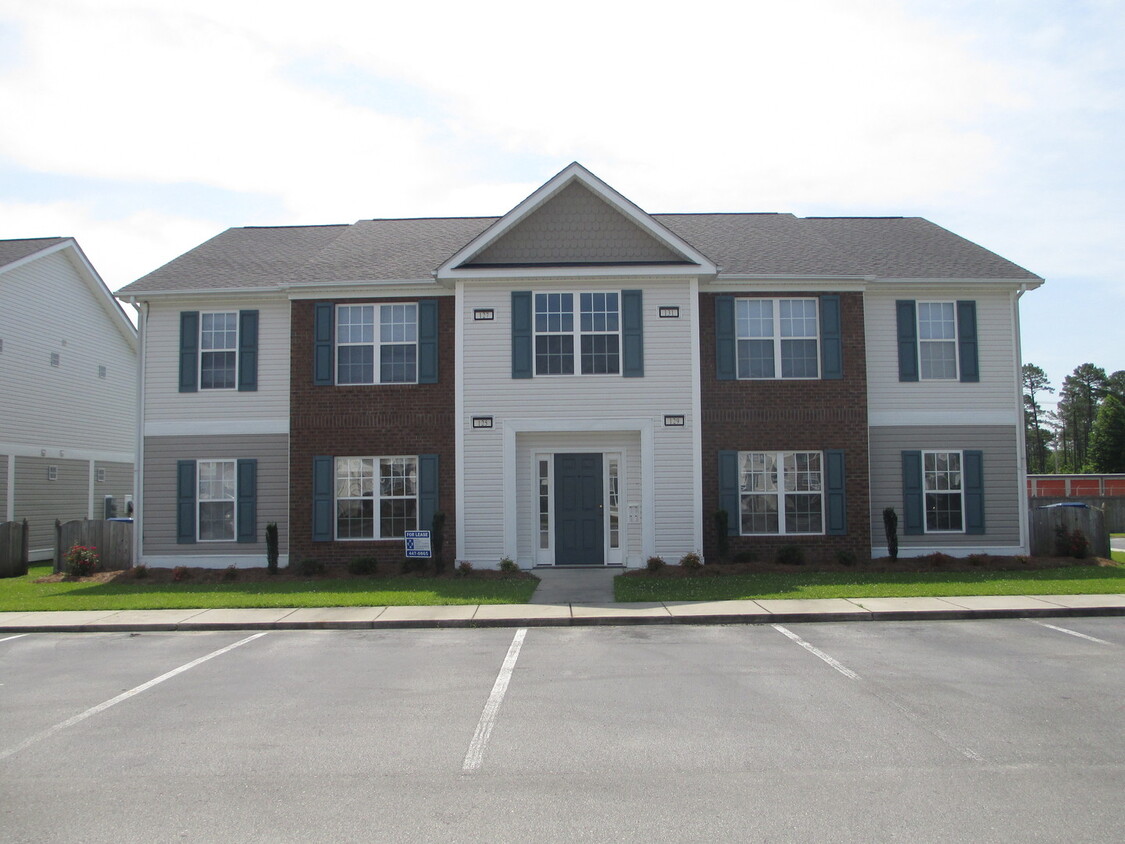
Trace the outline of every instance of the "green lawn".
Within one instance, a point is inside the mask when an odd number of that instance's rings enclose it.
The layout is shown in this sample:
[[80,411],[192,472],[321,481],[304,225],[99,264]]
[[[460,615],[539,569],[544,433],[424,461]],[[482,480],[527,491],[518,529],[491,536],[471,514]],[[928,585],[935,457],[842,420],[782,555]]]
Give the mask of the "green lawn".
[[100,584],[77,582],[34,583],[33,579],[49,575],[53,569],[49,566],[32,566],[26,577],[0,579],[0,611],[205,608],[436,605],[527,603],[538,581],[530,579],[425,578],[401,577],[298,578],[284,573],[267,582],[243,583],[238,582],[151,584],[128,578],[119,583]]
[[[668,578],[641,576],[617,577],[614,582],[616,600],[624,602],[651,601],[685,601],[772,598],[891,597],[980,595],[1089,594],[1125,593],[1125,565],[1110,567],[1082,566],[1007,572],[972,571],[912,573],[803,571],[721,576],[701,576]],[[1125,553],[1114,554],[1115,561],[1125,564]]]

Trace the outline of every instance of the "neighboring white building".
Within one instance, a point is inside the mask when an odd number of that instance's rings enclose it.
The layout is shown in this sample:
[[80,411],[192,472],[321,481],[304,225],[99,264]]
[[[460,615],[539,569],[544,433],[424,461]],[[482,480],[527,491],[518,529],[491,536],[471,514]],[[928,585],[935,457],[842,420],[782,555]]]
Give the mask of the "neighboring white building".
[[0,407],[0,521],[28,520],[30,529],[29,559],[36,561],[54,557],[54,521],[126,515],[131,511],[134,485],[133,472],[136,438],[137,333],[133,324],[72,237],[0,240]]

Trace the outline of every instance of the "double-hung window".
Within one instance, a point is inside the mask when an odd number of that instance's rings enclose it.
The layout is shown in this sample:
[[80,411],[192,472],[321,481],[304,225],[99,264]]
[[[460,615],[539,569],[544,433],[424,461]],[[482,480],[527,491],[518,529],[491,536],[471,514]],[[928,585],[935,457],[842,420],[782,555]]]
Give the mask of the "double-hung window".
[[418,518],[418,461],[416,457],[344,457],[335,459],[336,535],[337,539],[383,539],[404,537],[406,531],[416,529]]
[[199,460],[197,474],[197,517],[199,541],[233,541],[236,537],[236,503],[237,499],[236,460]]
[[337,385],[362,384],[418,383],[418,309],[415,303],[378,305],[339,305],[336,310]]
[[917,302],[919,375],[922,380],[956,380],[958,376],[958,345],[957,322],[954,302]]
[[235,389],[237,385],[238,321],[238,312],[226,313],[200,313],[199,361],[200,389]]
[[[618,374],[621,370],[621,332],[620,295],[616,292],[577,293],[538,293],[534,294],[535,370],[536,375],[572,374],[576,372],[576,349],[578,358],[577,369],[581,374]],[[579,313],[575,320],[575,301],[577,297]]]
[[745,534],[787,535],[794,534],[819,534],[824,532],[824,488],[821,452],[739,452],[740,533]]
[[819,377],[819,319],[816,299],[754,299],[735,299],[735,325],[737,345],[737,378],[744,379],[804,378],[814,379]]
[[926,533],[964,532],[964,495],[962,479],[962,453],[958,451],[924,451],[922,455],[923,483],[925,506],[925,529]]

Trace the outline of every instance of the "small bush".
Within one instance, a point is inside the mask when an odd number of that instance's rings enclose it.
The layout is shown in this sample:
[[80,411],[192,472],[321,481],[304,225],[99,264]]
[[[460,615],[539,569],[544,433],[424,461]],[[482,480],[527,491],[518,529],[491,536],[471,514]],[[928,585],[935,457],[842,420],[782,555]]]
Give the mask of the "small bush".
[[425,573],[428,562],[426,558],[414,557],[408,557],[403,560],[401,568],[402,573],[406,574],[417,573]]
[[1070,536],[1070,552],[1073,557],[1077,559],[1085,559],[1089,553],[1089,542],[1080,529],[1075,529]]
[[898,518],[896,513],[893,507],[886,507],[883,512],[884,529],[888,547],[888,554],[893,561],[898,560],[898,536],[897,532]]
[[1055,556],[1070,556],[1071,550],[1071,538],[1065,526],[1060,525],[1055,528]]
[[473,572],[473,566],[471,562],[467,561],[462,561],[457,564],[456,573],[459,576],[470,576]]
[[652,556],[647,559],[646,564],[647,570],[651,573],[656,573],[665,567],[666,563],[660,556]]
[[518,564],[509,557],[505,556],[499,562],[499,571],[510,574],[517,573],[521,570]]
[[841,565],[851,567],[857,565],[858,561],[857,555],[852,551],[848,549],[841,549],[836,552],[837,562]]
[[235,581],[238,577],[238,570],[236,566],[232,564],[225,569],[222,575],[222,581]]
[[689,552],[680,559],[679,563],[682,568],[693,571],[700,569],[703,564],[702,560],[699,554],[695,552]]
[[276,575],[278,571],[279,543],[278,526],[274,521],[267,524],[265,533],[267,550],[267,570],[270,575]]
[[981,553],[975,553],[969,555],[967,559],[971,566],[988,566],[990,559],[989,555]]
[[729,513],[724,509],[720,509],[714,513],[719,558],[724,561],[728,558],[729,552]]
[[758,558],[756,552],[752,550],[743,550],[736,553],[733,557],[733,563],[744,564],[756,562]]
[[181,582],[189,580],[191,577],[191,570],[185,566],[177,566],[172,569],[171,575],[173,582]]
[[302,558],[297,565],[297,572],[300,576],[309,577],[323,574],[325,570],[325,564],[314,558]]
[[145,564],[139,564],[133,568],[132,573],[133,577],[137,579],[144,579],[148,577],[149,573],[148,566]]
[[804,551],[800,546],[794,545],[785,545],[778,549],[775,559],[778,564],[791,565],[802,565],[805,561],[805,555]]
[[347,568],[350,574],[360,576],[368,576],[376,573],[377,569],[377,560],[375,556],[369,555],[353,557],[347,564]]
[[96,552],[96,548],[92,546],[84,546],[75,544],[64,554],[64,567],[67,574],[80,577],[89,576],[98,570],[100,561],[99,556]]
[[940,552],[934,552],[925,558],[929,563],[935,566],[941,566],[953,563],[955,559],[951,556]]
[[1017,555],[1015,558],[1019,563],[1025,565],[1029,563],[1029,557],[1024,555]]

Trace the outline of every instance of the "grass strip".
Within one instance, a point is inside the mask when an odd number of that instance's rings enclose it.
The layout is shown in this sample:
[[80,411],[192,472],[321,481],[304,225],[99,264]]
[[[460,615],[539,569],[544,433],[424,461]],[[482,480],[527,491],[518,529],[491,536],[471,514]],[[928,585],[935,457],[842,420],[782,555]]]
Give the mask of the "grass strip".
[[502,604],[527,603],[539,581],[528,579],[421,578],[410,577],[295,578],[286,574],[265,582],[246,582],[146,584],[143,580],[126,579],[120,582],[99,583],[79,582],[34,583],[34,579],[48,575],[53,571],[49,566],[32,566],[25,577],[0,579],[0,611],[103,610],[276,607],[387,606]]
[[[655,577],[643,575],[618,576],[614,582],[616,600],[621,602],[704,601],[768,598],[781,599],[888,597],[926,597],[988,595],[1105,594],[1125,593],[1125,565],[1111,566],[1077,566],[1012,572],[991,570],[912,573],[908,572],[828,572],[802,571],[737,575],[680,577]],[[1116,562],[1125,563],[1125,554],[1115,555]]]

